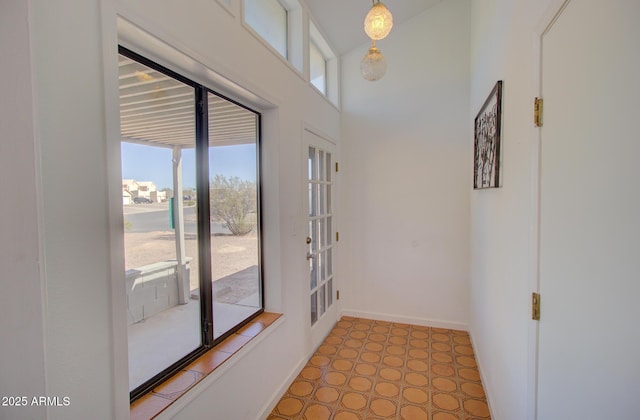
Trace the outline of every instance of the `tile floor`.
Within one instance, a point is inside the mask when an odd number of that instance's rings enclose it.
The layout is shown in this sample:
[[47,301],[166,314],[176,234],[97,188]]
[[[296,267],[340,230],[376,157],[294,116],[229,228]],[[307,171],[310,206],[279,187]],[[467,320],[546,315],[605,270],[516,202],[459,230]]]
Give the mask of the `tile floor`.
[[474,420],[491,418],[468,332],[343,317],[308,362],[269,416],[268,420],[284,419],[345,420],[393,419]]

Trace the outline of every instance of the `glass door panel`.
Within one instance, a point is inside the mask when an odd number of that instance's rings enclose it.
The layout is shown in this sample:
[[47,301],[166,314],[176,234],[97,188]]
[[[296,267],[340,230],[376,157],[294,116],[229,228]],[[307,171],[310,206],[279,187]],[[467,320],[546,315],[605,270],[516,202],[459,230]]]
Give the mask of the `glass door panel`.
[[121,54],[119,58],[119,82],[121,133],[122,179],[128,331],[129,379],[129,391],[134,390],[202,345],[200,305],[198,299],[199,270],[198,265],[197,213],[195,209],[195,88]]
[[258,205],[258,119],[257,114],[209,92],[208,97],[209,129],[209,163],[211,238],[211,258],[213,289],[213,312],[214,340],[262,308],[261,274],[259,268],[260,254]]

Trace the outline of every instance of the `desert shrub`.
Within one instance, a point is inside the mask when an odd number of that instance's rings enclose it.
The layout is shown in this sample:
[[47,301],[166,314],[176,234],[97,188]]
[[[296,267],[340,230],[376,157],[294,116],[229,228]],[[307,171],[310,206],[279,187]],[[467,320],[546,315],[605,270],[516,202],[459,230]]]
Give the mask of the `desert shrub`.
[[256,183],[244,180],[237,177],[227,177],[217,174],[211,182],[210,198],[211,202],[211,213],[213,217],[223,221],[226,226],[233,235],[242,236],[251,232],[256,227],[256,210],[257,196]]

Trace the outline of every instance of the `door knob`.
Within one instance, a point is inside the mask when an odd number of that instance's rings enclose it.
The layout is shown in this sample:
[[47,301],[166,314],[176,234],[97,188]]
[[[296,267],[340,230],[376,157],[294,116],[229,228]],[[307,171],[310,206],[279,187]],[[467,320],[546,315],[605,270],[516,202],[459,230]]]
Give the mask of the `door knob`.
[[312,240],[311,237],[307,237],[306,239],[306,243],[309,244],[311,244]]

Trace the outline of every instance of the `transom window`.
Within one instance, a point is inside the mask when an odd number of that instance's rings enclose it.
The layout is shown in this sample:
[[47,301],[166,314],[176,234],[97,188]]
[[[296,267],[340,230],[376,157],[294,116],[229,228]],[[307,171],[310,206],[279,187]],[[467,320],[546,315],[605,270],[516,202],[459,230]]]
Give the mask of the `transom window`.
[[119,65],[123,203],[127,304],[130,396],[133,401],[232,333],[263,310],[261,253],[259,153],[260,114],[120,46]]

